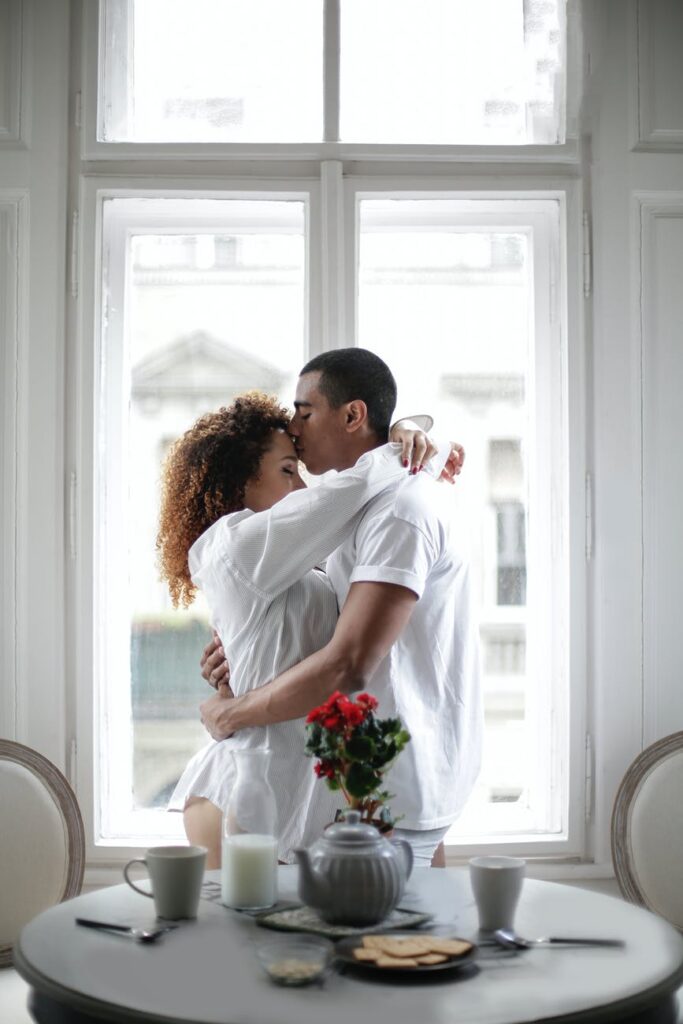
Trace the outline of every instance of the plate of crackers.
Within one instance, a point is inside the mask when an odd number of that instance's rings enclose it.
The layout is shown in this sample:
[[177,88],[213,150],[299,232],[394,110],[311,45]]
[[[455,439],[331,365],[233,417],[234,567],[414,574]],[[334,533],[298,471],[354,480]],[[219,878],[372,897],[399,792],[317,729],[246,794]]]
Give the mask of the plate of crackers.
[[380,973],[392,974],[397,972],[414,974],[455,969],[470,964],[478,948],[467,940],[446,936],[425,934],[411,934],[379,933],[345,938],[336,944],[336,956],[346,964]]

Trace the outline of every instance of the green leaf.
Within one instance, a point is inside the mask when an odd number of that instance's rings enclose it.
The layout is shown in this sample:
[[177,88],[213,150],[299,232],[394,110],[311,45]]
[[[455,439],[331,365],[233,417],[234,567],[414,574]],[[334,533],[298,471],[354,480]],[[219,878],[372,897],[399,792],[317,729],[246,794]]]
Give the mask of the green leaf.
[[384,735],[395,734],[401,730],[402,726],[401,720],[397,718],[388,718],[380,721],[379,724]]
[[359,798],[366,796],[372,792],[381,782],[381,778],[369,765],[358,762],[354,762],[349,769],[346,779],[346,788],[349,794],[354,797]]
[[306,729],[308,736],[308,743],[315,743],[320,742],[322,731],[322,729],[319,723],[308,723]]
[[393,741],[383,745],[377,752],[373,762],[375,768],[381,768],[393,759],[398,752]]
[[355,761],[369,761],[374,757],[376,750],[376,746],[372,739],[366,736],[361,736],[355,735],[346,743],[346,752],[348,759]]

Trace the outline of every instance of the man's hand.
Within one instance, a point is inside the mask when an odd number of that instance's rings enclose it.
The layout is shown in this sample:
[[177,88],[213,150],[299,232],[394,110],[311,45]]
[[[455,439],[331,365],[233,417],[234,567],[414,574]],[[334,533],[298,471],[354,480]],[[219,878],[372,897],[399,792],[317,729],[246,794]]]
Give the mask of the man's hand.
[[456,483],[456,477],[461,473],[465,457],[465,451],[462,445],[456,442],[450,442],[451,446],[451,450],[443,470],[439,478],[452,484]]
[[231,706],[235,700],[229,686],[220,684],[217,689],[217,693],[210,697],[200,705],[200,716],[203,724],[213,739],[218,740],[225,739],[232,735],[234,731],[229,723]]
[[203,652],[200,662],[201,676],[216,690],[223,685],[229,688],[230,674],[229,666],[218,634],[214,630],[212,639]]

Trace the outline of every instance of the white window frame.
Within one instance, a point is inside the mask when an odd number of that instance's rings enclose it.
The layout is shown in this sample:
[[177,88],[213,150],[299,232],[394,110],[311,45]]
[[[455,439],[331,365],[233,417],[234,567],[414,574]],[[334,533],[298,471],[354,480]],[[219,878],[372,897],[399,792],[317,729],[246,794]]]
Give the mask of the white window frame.
[[[323,141],[312,143],[111,143],[98,140],[97,93],[101,78],[103,39],[99,24],[99,2],[93,0],[84,7],[83,56],[86,83],[82,99],[83,145],[82,156],[84,160],[110,160],[119,162],[143,157],[168,162],[186,159],[216,161],[239,159],[278,161],[287,160],[373,160],[387,158],[392,161],[411,158],[433,160],[436,152],[440,161],[456,159],[492,163],[527,163],[540,160],[551,165],[574,164],[579,156],[577,122],[579,71],[577,61],[569,61],[567,69],[567,98],[566,143],[555,145],[490,146],[339,143],[339,65],[340,35],[339,0],[324,0],[323,90]],[[578,34],[576,0],[568,0],[567,18],[568,52],[576,52],[575,38]]]
[[[349,344],[354,344],[358,333],[357,310],[360,227],[360,204],[365,198],[410,199],[457,199],[473,211],[458,213],[458,223],[513,231],[534,229],[535,321],[549,325],[548,344],[536,347],[536,372],[549,387],[535,390],[537,421],[552,423],[554,433],[541,448],[542,470],[534,475],[537,482],[545,472],[551,483],[552,524],[546,518],[541,538],[537,527],[531,535],[539,552],[553,550],[554,578],[546,596],[557,613],[547,618],[554,634],[545,655],[552,660],[553,700],[567,709],[567,721],[552,715],[553,741],[537,753],[539,763],[553,748],[562,755],[554,767],[557,773],[551,784],[560,791],[554,813],[558,829],[551,833],[448,839],[449,849],[459,857],[472,856],[484,846],[491,852],[525,855],[581,857],[585,840],[584,775],[585,721],[585,653],[582,635],[575,635],[571,607],[581,606],[586,584],[583,538],[572,535],[571,524],[583,515],[583,483],[585,469],[576,477],[569,473],[572,460],[583,462],[583,415],[575,403],[577,379],[570,376],[583,360],[570,362],[566,282],[570,274],[569,259],[577,266],[576,238],[570,243],[568,227],[578,199],[574,189],[500,191],[493,187],[447,189],[444,183],[409,181],[388,189],[384,184],[367,178],[345,182],[346,262],[346,317],[352,316],[355,327]],[[557,204],[557,234],[552,230],[546,207],[548,202]],[[496,207],[484,215],[479,208],[490,200]],[[529,565],[542,560],[531,550],[527,553]],[[554,464],[553,454],[561,451],[561,464]],[[566,650],[561,642],[562,633],[570,638]]]
[[[94,590],[94,639],[101,637],[107,646],[96,654],[94,687],[99,694],[111,693],[115,685],[111,678],[127,678],[129,671],[129,613],[112,594],[121,592],[114,582],[120,563],[113,564],[104,552],[127,551],[127,523],[123,497],[126,488],[117,486],[117,482],[127,481],[119,448],[125,450],[126,440],[117,429],[124,404],[125,368],[107,370],[101,325],[96,334],[96,392],[95,429],[106,431],[104,456],[96,460],[94,485],[95,559]],[[107,294],[113,298],[105,312],[107,350],[118,360],[126,350],[124,305],[128,279],[129,239],[133,234],[180,232],[191,235],[232,228],[216,221],[220,213],[191,211],[182,201],[199,198],[203,200],[294,201],[302,205],[306,246],[304,278],[304,351],[308,350],[310,291],[308,284],[310,268],[308,234],[310,219],[310,192],[228,192],[210,194],[164,189],[141,194],[119,189],[114,192],[98,191],[97,216],[102,220],[106,201],[118,198],[142,201],[136,210],[130,209],[124,218],[113,218],[107,230],[101,233],[104,248],[101,280],[94,282],[97,290],[106,280]],[[101,790],[95,791],[94,808],[96,830],[107,844],[116,845],[125,841],[115,835],[118,830],[143,842],[148,835],[184,839],[181,815],[165,816],[158,810],[124,810],[126,786],[133,790],[133,743],[129,735],[130,750],[123,745],[117,752],[123,762],[120,771],[111,772],[114,761],[108,743],[120,743],[128,721],[128,709],[122,700],[106,700],[107,730],[98,729],[94,757],[101,776]],[[105,828],[101,798],[105,791],[115,808],[111,813],[117,824]],[[161,199],[167,208],[161,213],[144,207],[144,199]],[[251,219],[242,226],[250,233],[254,233]],[[105,427],[105,418],[114,422],[109,428]],[[107,493],[106,510],[102,498]],[[101,309],[103,297],[98,296]]]
[[[103,298],[101,288],[106,257],[103,251],[103,204],[110,198],[198,198],[267,200],[292,199],[304,202],[309,246],[306,262],[306,347],[309,352],[308,333],[320,331],[320,312],[317,298],[321,291],[318,270],[309,253],[320,249],[319,188],[315,182],[305,186],[268,181],[233,181],[228,188],[220,181],[205,182],[206,187],[198,191],[196,178],[174,181],[174,188],[155,188],[156,179],[130,178],[123,189],[118,179],[87,177],[82,180],[80,205],[83,212],[80,248],[82,255],[79,276],[82,294],[76,350],[77,378],[82,384],[78,429],[79,449],[76,455],[76,475],[79,481],[77,518],[79,565],[74,577],[75,603],[75,665],[78,699],[76,729],[78,755],[77,790],[85,822],[88,863],[104,864],[130,857],[153,837],[174,839],[181,835],[180,820],[168,823],[168,829],[146,834],[133,830],[129,841],[118,838],[102,839],[99,797],[102,786],[100,768],[104,752],[98,748],[101,685],[105,652],[98,642],[103,612],[103,596],[96,552],[101,515],[98,504],[102,489],[101,466],[94,438],[102,410],[103,392],[101,343],[102,339]],[[158,823],[157,812],[134,812],[131,821],[141,829]]]
[[[176,190],[183,194],[271,196],[306,192],[310,197],[309,354],[355,343],[355,261],[357,196],[397,191],[527,200],[552,198],[564,205],[566,227],[558,260],[565,271],[553,286],[560,289],[562,364],[565,405],[561,414],[567,441],[562,469],[567,523],[568,608],[567,656],[571,737],[570,762],[566,772],[569,797],[567,834],[559,841],[491,842],[490,850],[568,860],[587,858],[584,818],[591,812],[589,791],[584,801],[587,664],[587,607],[585,545],[586,395],[581,276],[583,199],[572,101],[568,113],[568,142],[563,146],[500,147],[353,145],[334,142],[335,57],[339,33],[328,35],[326,52],[325,141],[311,145],[226,144],[188,145],[99,143],[96,137],[98,18],[97,3],[77,5],[75,23],[82,26],[82,85],[75,85],[72,171],[73,221],[71,289],[76,315],[71,318],[68,379],[73,411],[69,414],[67,464],[72,467],[70,523],[76,556],[66,566],[68,668],[74,679],[66,728],[72,756],[71,773],[86,822],[87,854],[90,865],[120,864],[141,848],[133,845],[96,845],[93,803],[95,793],[93,727],[98,710],[93,689],[93,667],[96,663],[93,607],[94,417],[98,367],[92,340],[101,316],[95,285],[101,278],[101,226],[98,209],[104,195],[122,194],[143,195]],[[568,67],[568,94],[576,96],[577,61]],[[339,0],[326,0],[326,17],[334,19]],[[570,7],[568,20],[570,39],[578,33]],[[450,857],[468,855],[468,847],[450,850]]]

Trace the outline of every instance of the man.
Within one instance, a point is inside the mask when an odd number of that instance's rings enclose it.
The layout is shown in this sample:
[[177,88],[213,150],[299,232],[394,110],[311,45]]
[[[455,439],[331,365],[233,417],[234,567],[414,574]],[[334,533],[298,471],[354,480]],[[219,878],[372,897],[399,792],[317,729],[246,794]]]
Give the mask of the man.
[[[476,627],[471,617],[468,573],[442,489],[418,472],[416,480],[398,482],[369,504],[355,533],[328,558],[326,570],[336,592],[341,613],[332,641],[324,648],[251,693],[234,700],[226,686],[202,705],[202,721],[216,740],[240,729],[302,717],[337,690],[348,693],[368,688],[378,697],[380,717],[399,715],[413,736],[388,776],[393,812],[402,818],[396,833],[412,843],[416,864],[426,866],[469,795],[479,770],[482,724]],[[300,373],[290,430],[301,458],[312,474],[352,467],[363,454],[386,442],[397,389],[388,367],[370,351],[354,348],[327,352],[311,360]]]

